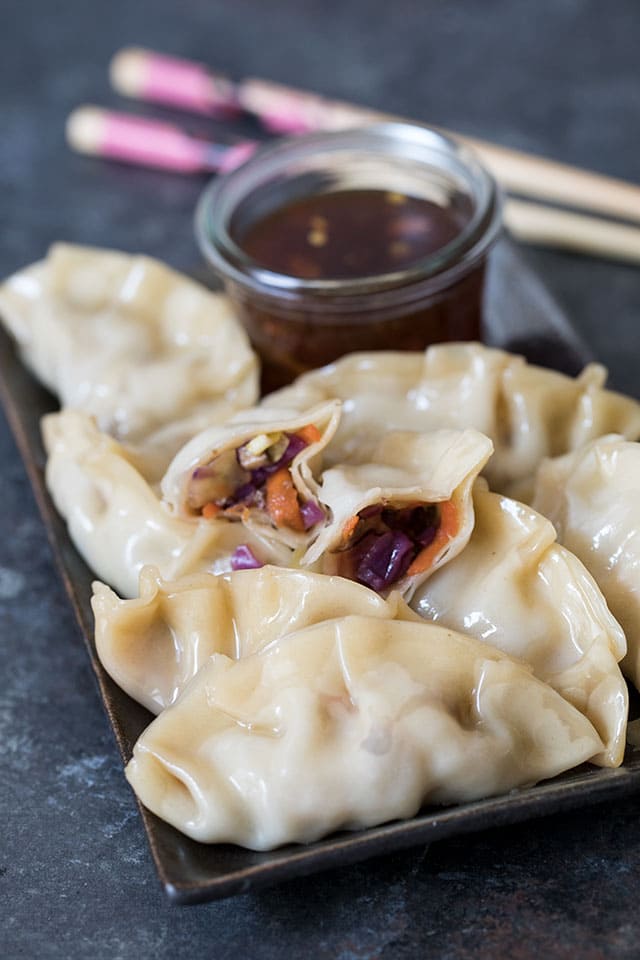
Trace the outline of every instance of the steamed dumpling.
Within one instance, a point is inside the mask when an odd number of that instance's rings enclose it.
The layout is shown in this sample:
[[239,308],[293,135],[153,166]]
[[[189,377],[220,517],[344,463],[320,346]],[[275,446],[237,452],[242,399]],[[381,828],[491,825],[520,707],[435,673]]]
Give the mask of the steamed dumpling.
[[136,596],[140,570],[146,564],[155,564],[166,579],[201,571],[217,572],[230,569],[234,551],[247,543],[260,562],[286,562],[289,550],[279,556],[276,544],[263,542],[237,524],[223,523],[213,525],[202,520],[186,520],[172,516],[136,466],[130,451],[99,430],[91,417],[74,409],[43,417],[42,426],[44,442],[48,454],[45,479],[56,507],[66,521],[71,539],[92,570],[124,596]]
[[442,428],[474,428],[491,438],[496,451],[484,471],[493,489],[523,496],[530,486],[533,473],[543,457],[563,454],[606,432],[616,431],[632,439],[640,437],[640,405],[635,400],[603,389],[607,371],[591,363],[577,379],[528,363],[521,357],[475,343],[454,343],[431,346],[425,353],[384,352],[351,354],[325,367],[302,375],[290,386],[267,397],[266,405],[307,406],[335,396],[344,401],[341,423],[330,450],[330,463],[367,461],[384,431],[390,429],[432,430]]
[[109,674],[129,695],[155,713],[170,705],[213,653],[221,653],[234,659],[249,655],[287,634],[333,617],[356,614],[373,618],[420,620],[396,594],[386,601],[367,588],[344,579],[296,570],[266,566],[261,569],[240,571],[214,576],[202,574],[165,582],[154,567],[143,568],[140,578],[138,599],[121,600],[104,584],[95,582],[92,603],[96,627],[96,646],[101,662]]
[[622,663],[623,671],[640,690],[640,444],[629,442],[618,436],[606,436],[567,456],[544,462],[538,472],[534,501],[534,506],[548,517],[556,528],[560,542],[579,557],[598,583],[612,611],[625,630],[629,651]]
[[339,574],[366,584],[382,593],[398,588],[408,599],[421,583],[443,564],[455,557],[468,541],[473,525],[472,484],[492,453],[491,440],[474,430],[440,430],[425,435],[409,431],[392,431],[384,435],[373,452],[372,463],[334,466],[322,474],[317,496],[330,517],[301,561],[303,565],[315,563],[325,572]]
[[626,650],[625,637],[590,574],[576,557],[557,543],[551,523],[535,511],[508,498],[489,492],[481,480],[474,490],[475,527],[468,544],[456,558],[434,574],[418,591],[412,606],[428,619],[464,632],[530,664],[536,676],[550,685],[590,719],[606,747],[596,762],[606,766],[617,766],[623,759],[627,713],[627,690],[618,665]]
[[[258,395],[257,361],[242,327],[232,314],[227,299],[153,259],[106,250],[56,243],[43,261],[14,274],[0,288],[0,314],[18,345],[24,362],[66,407],[78,408],[95,416],[102,430],[130,443],[139,443],[149,438],[153,449],[160,446],[166,463],[187,437],[235,409],[252,404]],[[169,424],[174,424],[175,437],[153,436]]]
[[235,661],[219,653],[208,660],[174,705],[161,713],[139,738],[125,773],[139,798],[150,810],[199,842],[232,842],[260,851],[291,842],[310,842],[338,829],[355,829],[415,815],[423,804],[464,802],[496,794],[561,773],[602,752],[602,744],[590,721],[548,686],[532,676],[528,668],[482,643],[431,624],[348,617],[318,624],[272,643],[258,653]]

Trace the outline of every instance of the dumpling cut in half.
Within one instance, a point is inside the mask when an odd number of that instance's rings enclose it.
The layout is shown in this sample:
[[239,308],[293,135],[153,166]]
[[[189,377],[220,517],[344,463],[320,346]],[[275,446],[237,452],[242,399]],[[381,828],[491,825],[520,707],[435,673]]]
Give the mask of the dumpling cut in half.
[[598,583],[612,611],[625,630],[629,651],[622,663],[623,672],[640,690],[640,444],[629,442],[618,436],[606,436],[569,455],[543,463],[537,477],[534,506],[548,517],[556,528],[560,542],[579,557]]
[[592,576],[576,557],[557,543],[553,525],[536,511],[511,499],[488,491],[482,479],[474,489],[475,526],[467,546],[452,562],[443,567],[418,590],[412,605],[425,617],[451,629],[460,630],[530,664],[537,678],[544,680],[590,719],[603,741],[604,751],[593,761],[606,766],[617,766],[623,759],[628,704],[627,689],[618,665],[626,650],[625,637]]
[[92,603],[95,619],[97,651],[102,664],[110,675],[127,693],[154,713],[160,712],[173,702],[213,653],[220,653],[234,659],[249,655],[287,634],[334,617],[356,614],[371,618],[421,620],[395,593],[387,602],[370,589],[341,578],[265,565],[262,569],[241,571],[215,576],[203,574],[165,582],[154,567],[145,567],[140,577],[139,598],[121,601],[105,584],[95,582]]
[[93,572],[124,596],[137,595],[139,572],[145,564],[154,563],[164,577],[170,578],[202,571],[220,572],[231,568],[237,551],[259,557],[261,562],[286,562],[290,550],[277,555],[277,544],[262,542],[238,525],[224,524],[214,526],[203,520],[179,518],[171,515],[137,467],[129,450],[98,429],[92,417],[73,409],[43,417],[42,430],[47,453],[46,482],[57,509],[66,521],[71,539]]
[[484,644],[432,624],[381,620],[355,616],[325,622],[292,634],[239,661],[215,654],[201,669],[178,700],[151,723],[139,739],[125,773],[139,798],[149,809],[197,841],[234,843],[262,851],[290,842],[308,843],[339,829],[356,829],[415,815],[423,805],[464,802],[504,792],[558,774],[600,753],[603,745],[590,722],[556,692],[532,676],[528,668]]
[[491,440],[474,430],[442,430],[426,434],[404,431],[392,431],[383,436],[372,455],[372,463],[334,466],[323,473],[317,495],[329,518],[302,559],[302,564],[317,564],[324,572],[338,574],[360,582],[384,594],[396,588],[408,599],[420,584],[444,563],[449,562],[467,543],[473,527],[472,484],[493,450]]
[[303,552],[327,517],[316,500],[317,482],[314,475],[319,471],[323,452],[335,432],[339,421],[341,404],[337,401],[330,401],[303,412],[278,409],[256,408],[239,412],[224,425],[212,427],[196,436],[176,455],[161,483],[164,498],[177,516],[242,524],[248,530]]

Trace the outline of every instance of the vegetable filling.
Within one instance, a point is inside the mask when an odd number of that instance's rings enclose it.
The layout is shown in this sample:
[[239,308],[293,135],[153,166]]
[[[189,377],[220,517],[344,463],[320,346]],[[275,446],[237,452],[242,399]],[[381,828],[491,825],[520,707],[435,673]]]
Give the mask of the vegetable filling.
[[276,528],[284,527],[301,532],[307,531],[326,518],[324,512],[315,501],[301,499],[293,481],[290,466],[295,457],[309,445],[321,439],[321,433],[315,425],[310,424],[295,432],[278,431],[256,435],[235,450],[226,451],[206,465],[198,468],[193,472],[188,493],[188,505],[194,513],[208,519],[220,516],[230,519],[239,519],[247,509],[258,509],[267,513]]
[[388,589],[405,575],[412,576],[429,570],[446,545],[456,534],[459,528],[458,511],[451,500],[435,504],[416,504],[398,509],[379,504],[365,508],[347,522],[343,528],[342,545],[338,554],[338,571],[341,575],[357,581],[379,592]]

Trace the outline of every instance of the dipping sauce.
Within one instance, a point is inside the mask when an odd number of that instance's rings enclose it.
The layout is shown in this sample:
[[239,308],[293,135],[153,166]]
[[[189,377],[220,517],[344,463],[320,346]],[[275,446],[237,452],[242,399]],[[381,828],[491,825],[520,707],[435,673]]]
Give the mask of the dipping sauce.
[[494,181],[468,150],[428,127],[391,121],[360,129],[292,138],[257,152],[248,162],[212,184],[199,202],[196,223],[201,250],[219,276],[263,363],[263,392],[282,386],[310,368],[322,366],[349,352],[379,350],[422,350],[436,341],[481,339],[483,286],[486,255],[500,228],[500,205]]
[[406,269],[450,243],[469,220],[471,212],[469,201],[460,203],[457,208],[440,206],[429,200],[381,190],[345,190],[307,197],[287,204],[251,226],[246,234],[236,238],[242,249],[260,265],[275,272],[305,279],[339,279],[372,276]]

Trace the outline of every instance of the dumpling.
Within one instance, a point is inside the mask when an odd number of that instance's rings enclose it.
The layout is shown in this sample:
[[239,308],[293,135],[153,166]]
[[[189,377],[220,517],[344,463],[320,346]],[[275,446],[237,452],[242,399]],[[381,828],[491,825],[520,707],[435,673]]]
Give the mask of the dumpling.
[[290,551],[277,552],[277,544],[263,542],[239,525],[227,523],[213,525],[202,520],[186,520],[172,516],[136,467],[129,452],[109,435],[100,432],[90,416],[73,409],[43,417],[42,428],[47,454],[46,483],[57,509],[66,521],[71,539],[92,570],[124,596],[136,596],[140,570],[145,564],[154,563],[166,579],[201,571],[217,572],[230,569],[235,551],[247,546],[259,562],[286,562]]
[[326,518],[317,501],[314,472],[319,466],[321,456],[338,426],[341,403],[330,401],[302,412],[279,409],[257,408],[240,412],[223,425],[210,428],[193,438],[175,457],[161,483],[164,498],[178,517],[201,517],[213,521],[237,521],[249,530],[298,550],[305,549],[317,528]]
[[427,431],[442,428],[475,428],[492,439],[496,451],[484,470],[492,488],[521,495],[530,487],[532,475],[543,457],[563,454],[602,434],[615,431],[633,439],[640,437],[640,405],[635,400],[603,389],[606,373],[603,367],[591,363],[577,379],[525,362],[524,358],[475,343],[454,343],[431,346],[424,354],[384,352],[351,354],[324,368],[304,374],[290,386],[266,397],[265,405],[307,406],[336,396],[344,401],[341,423],[330,449],[328,463],[369,460],[383,428]]
[[[18,345],[24,362],[66,407],[75,407],[95,416],[101,429],[125,441],[137,444],[168,425],[188,421],[177,432],[166,463],[185,438],[234,409],[253,404],[258,394],[257,361],[244,331],[231,312],[228,300],[151,258],[86,247],[58,244],[51,248],[45,260],[15,274],[0,287],[0,314]],[[168,440],[152,438],[152,447]]]
[[487,490],[480,480],[474,491],[475,526],[467,547],[450,563],[437,572],[418,590],[412,606],[428,619],[469,634],[531,664],[535,675],[550,685],[591,720],[606,748],[594,761],[606,766],[616,766],[621,762],[624,749],[627,712],[627,689],[617,664],[626,651],[625,638],[592,577],[577,558],[557,543],[552,523],[528,507]]
[[221,653],[234,659],[249,655],[284,635],[333,617],[356,614],[374,618],[420,620],[395,593],[387,602],[367,588],[344,579],[303,571],[267,566],[261,569],[240,571],[216,576],[202,574],[164,582],[155,567],[147,567],[140,573],[139,598],[121,601],[105,584],[95,582],[92,603],[95,620],[97,652],[105,669],[129,695],[155,713],[169,706],[213,653]]
[[622,663],[622,671],[640,690],[640,445],[618,436],[606,436],[565,457],[546,461],[541,466],[537,476],[534,506],[548,517],[557,529],[559,541],[579,557],[598,583],[613,613],[625,630],[629,651]]
[[560,695],[532,676],[528,667],[475,640],[431,624],[350,617],[320,623],[276,641],[254,655],[235,661],[219,653],[208,660],[174,705],[163,711],[141,735],[125,772],[139,799],[153,812],[199,842],[233,842],[259,851],[290,842],[310,842],[338,829],[355,829],[415,815],[422,805],[471,801],[553,776],[601,753],[602,743],[590,722]]
[[330,517],[301,561],[303,565],[315,563],[326,573],[335,573],[358,581],[382,593],[398,588],[406,598],[437,568],[457,555],[469,539],[473,525],[472,484],[491,454],[492,441],[474,430],[442,430],[427,434],[405,431],[393,431],[383,435],[372,455],[372,463],[332,467],[322,474],[318,497]]

